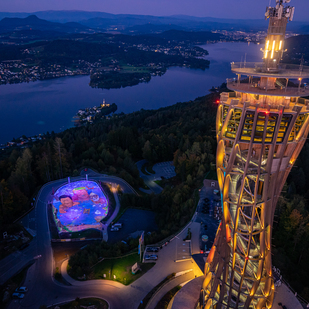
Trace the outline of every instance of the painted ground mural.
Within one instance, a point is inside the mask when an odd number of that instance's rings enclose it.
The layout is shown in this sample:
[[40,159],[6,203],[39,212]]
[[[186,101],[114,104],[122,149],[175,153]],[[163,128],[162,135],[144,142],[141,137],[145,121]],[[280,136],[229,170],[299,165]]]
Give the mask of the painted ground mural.
[[53,202],[53,208],[54,218],[59,232],[74,232],[86,229],[93,228],[101,230],[102,226],[100,222],[108,214],[108,203],[107,199],[99,186],[96,182],[83,180],[82,181],[78,181],[67,184],[61,187],[55,192]]

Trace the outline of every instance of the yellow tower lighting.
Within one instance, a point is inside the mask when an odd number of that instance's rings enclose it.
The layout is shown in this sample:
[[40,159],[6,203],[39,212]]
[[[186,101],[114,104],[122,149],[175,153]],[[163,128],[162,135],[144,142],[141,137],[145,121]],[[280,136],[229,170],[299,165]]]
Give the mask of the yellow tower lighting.
[[271,58],[272,60],[273,58],[275,49],[275,45],[276,41],[274,40],[272,45]]
[[[217,112],[216,136],[218,145],[216,163],[219,186],[222,194],[222,202],[223,215],[211,249],[206,262],[205,277],[200,297],[199,309],[232,309],[271,308],[274,300],[274,280],[272,276],[271,236],[276,204],[286,180],[307,138],[309,131],[309,101],[300,97],[300,92],[304,97],[309,95],[309,89],[301,88],[301,81],[309,76],[309,66],[300,72],[298,66],[286,68],[280,65],[279,51],[283,49],[287,22],[293,18],[288,13],[295,10],[288,5],[289,0],[278,0],[275,8],[269,7],[266,15],[269,19],[268,35],[265,44],[264,59],[262,63],[249,63],[245,66],[233,62],[232,70],[240,79],[243,74],[247,79],[236,84],[234,79],[227,80],[227,88],[234,92],[222,93]],[[298,80],[298,86],[287,87],[290,79]],[[281,79],[286,79],[286,87],[283,88]]]

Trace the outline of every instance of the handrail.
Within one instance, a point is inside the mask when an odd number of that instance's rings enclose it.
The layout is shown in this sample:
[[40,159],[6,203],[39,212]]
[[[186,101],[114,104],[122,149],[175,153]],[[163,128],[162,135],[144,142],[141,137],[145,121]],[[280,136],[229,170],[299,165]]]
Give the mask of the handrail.
[[[261,70],[267,72],[267,70],[266,66],[264,62],[232,62],[231,65],[232,70],[237,69],[248,68],[252,68],[257,70]],[[307,73],[309,73],[309,66],[298,65],[292,64],[288,64],[282,63],[277,66],[279,71],[285,70],[302,72]]]
[[282,88],[277,86],[275,89],[267,89],[261,88],[259,87],[259,83],[255,82],[252,83],[247,80],[249,79],[243,79],[239,81],[236,81],[238,80],[234,78],[230,78],[228,79],[227,80],[227,86],[229,89],[236,90],[252,92],[260,94],[261,93],[266,94],[270,94],[284,96],[305,96],[309,95],[309,87],[304,85],[301,87],[298,86],[292,87],[291,86]]

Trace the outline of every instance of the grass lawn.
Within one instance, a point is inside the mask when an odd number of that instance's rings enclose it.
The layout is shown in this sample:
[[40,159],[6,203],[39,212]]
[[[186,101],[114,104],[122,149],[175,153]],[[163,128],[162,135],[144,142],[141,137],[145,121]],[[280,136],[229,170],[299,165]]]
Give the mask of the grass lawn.
[[[130,270],[135,263],[140,261],[140,256],[136,253],[122,258],[114,259],[107,259],[96,265],[93,269],[93,278],[90,279],[108,279],[117,281],[123,284],[128,285],[140,277],[155,265],[155,263],[151,263],[141,264],[141,271],[138,271],[134,276]],[[104,273],[107,276],[104,278]]]
[[[61,305],[57,305],[62,309],[68,309],[72,308],[74,304],[81,306],[89,306],[94,305],[99,309],[107,309],[109,308],[108,303],[104,300],[96,298],[85,298],[81,299],[75,299],[77,300]],[[48,307],[51,308],[53,307]],[[76,307],[77,309],[77,306]]]
[[145,67],[136,67],[132,66],[122,65],[121,68],[122,69],[124,70],[124,73],[128,73],[132,72],[137,73],[135,72],[142,73],[149,73],[149,68]]
[[180,286],[176,286],[176,287],[172,289],[164,295],[160,301],[158,303],[155,308],[156,309],[164,309],[168,308],[168,306],[170,302],[172,299],[181,288]]
[[162,187],[162,180],[155,180],[154,182],[157,184]]

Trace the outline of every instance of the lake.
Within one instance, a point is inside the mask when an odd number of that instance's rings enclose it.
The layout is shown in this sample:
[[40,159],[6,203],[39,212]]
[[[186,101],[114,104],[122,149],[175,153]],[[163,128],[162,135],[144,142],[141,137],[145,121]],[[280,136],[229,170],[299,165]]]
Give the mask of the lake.
[[220,86],[226,79],[235,76],[230,70],[230,61],[240,62],[246,57],[246,61],[262,61],[261,45],[242,43],[215,43],[217,44],[202,45],[209,53],[206,59],[210,60],[210,68],[204,71],[177,67],[172,67],[162,76],[154,76],[149,83],[142,83],[136,86],[109,90],[93,88],[89,86],[90,76],[70,77],[27,83],[0,86],[0,143],[4,143],[22,135],[31,136],[49,131],[58,132],[72,126],[72,118],[79,109],[101,105],[104,98],[107,103],[117,103],[118,111],[127,113],[142,109],[156,109],[174,104],[178,102],[185,102],[207,94],[212,86]]

